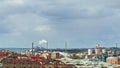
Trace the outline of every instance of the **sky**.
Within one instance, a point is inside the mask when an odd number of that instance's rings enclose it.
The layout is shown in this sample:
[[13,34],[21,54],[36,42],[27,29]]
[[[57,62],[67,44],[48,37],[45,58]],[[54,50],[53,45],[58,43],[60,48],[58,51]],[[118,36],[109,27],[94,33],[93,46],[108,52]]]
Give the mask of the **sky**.
[[94,48],[96,43],[99,43],[101,47],[111,47],[115,46],[116,43],[118,43],[118,48],[120,45],[120,5],[120,0],[0,0],[0,48],[6,48],[10,47],[21,48],[26,48],[31,47],[32,42],[34,42],[34,46],[44,46],[46,44],[40,45],[37,43],[41,40],[47,40],[48,44],[48,48],[64,48],[65,42],[67,42],[67,47],[70,48]]

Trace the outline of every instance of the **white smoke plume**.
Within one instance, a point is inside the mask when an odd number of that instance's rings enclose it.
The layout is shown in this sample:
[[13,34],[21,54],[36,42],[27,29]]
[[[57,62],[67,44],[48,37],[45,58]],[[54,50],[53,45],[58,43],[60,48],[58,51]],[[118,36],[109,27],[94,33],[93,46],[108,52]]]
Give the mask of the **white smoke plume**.
[[37,43],[40,45],[47,43],[47,41],[45,40],[41,40]]

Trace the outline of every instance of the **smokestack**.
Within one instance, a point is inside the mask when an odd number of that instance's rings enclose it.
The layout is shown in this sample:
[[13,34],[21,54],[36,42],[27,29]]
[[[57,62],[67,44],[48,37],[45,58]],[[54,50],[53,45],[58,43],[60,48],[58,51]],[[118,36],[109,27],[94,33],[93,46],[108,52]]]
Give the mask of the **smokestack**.
[[117,57],[118,55],[117,50],[118,52],[117,46],[117,42],[116,45],[116,49],[115,50]]
[[67,52],[67,42],[65,42],[65,52]]
[[46,48],[48,51],[48,41],[46,44]]
[[117,42],[116,44],[116,49],[117,47]]
[[[67,42],[65,42],[65,53],[67,53]],[[67,62],[67,54],[65,54],[65,59]]]
[[34,44],[32,41],[32,53],[33,55]]

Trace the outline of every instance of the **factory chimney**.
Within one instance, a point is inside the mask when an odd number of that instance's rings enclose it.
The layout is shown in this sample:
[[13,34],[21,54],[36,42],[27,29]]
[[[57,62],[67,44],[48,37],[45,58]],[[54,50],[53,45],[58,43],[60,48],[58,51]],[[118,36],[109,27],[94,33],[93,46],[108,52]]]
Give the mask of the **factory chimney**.
[[64,53],[65,57],[66,62],[67,60],[67,42],[65,42],[65,51]]
[[32,41],[32,53],[33,55],[34,44]]
[[46,50],[48,50],[48,42],[46,42]]
[[67,52],[67,42],[65,42],[65,52]]

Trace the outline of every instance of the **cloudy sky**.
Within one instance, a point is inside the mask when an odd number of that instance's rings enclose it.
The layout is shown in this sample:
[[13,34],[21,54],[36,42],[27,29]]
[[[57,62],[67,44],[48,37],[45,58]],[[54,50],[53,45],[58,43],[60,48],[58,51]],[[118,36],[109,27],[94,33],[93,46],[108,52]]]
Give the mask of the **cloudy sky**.
[[13,47],[31,47],[31,42],[35,42],[35,45],[38,45],[39,40],[43,39],[48,41],[49,47],[50,48],[64,48],[64,43],[67,42],[68,46],[68,48],[80,48],[95,47],[96,42],[101,44],[101,46],[111,47],[109,46],[115,46],[115,43],[118,43],[118,47],[120,44],[120,5],[120,0],[0,0],[0,48]]

